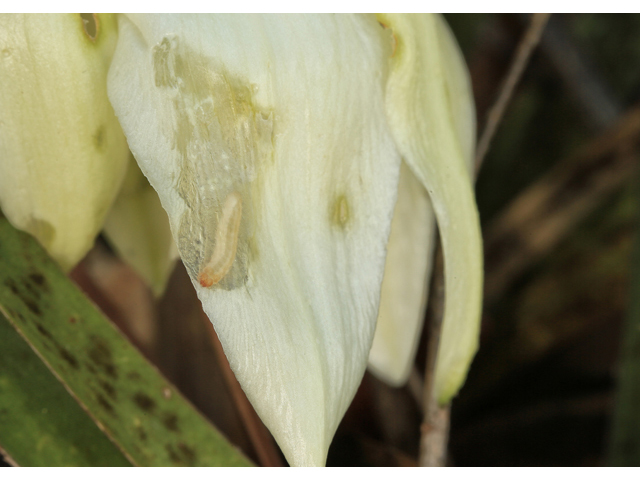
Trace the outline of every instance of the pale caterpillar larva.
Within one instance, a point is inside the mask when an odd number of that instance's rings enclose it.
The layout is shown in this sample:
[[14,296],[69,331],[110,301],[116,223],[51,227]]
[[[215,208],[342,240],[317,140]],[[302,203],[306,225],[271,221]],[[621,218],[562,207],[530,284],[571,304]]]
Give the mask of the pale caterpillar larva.
[[218,283],[228,273],[232,266],[236,256],[237,245],[242,213],[242,198],[238,192],[232,192],[226,198],[223,205],[221,217],[216,228],[215,237],[215,244],[213,253],[210,259],[202,269],[198,277],[199,284],[204,287],[209,287]]

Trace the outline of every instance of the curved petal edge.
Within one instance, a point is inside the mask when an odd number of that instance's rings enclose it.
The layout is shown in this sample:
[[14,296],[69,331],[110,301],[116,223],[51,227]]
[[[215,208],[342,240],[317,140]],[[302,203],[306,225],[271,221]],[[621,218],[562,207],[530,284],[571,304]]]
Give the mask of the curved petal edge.
[[390,125],[402,156],[429,193],[437,219],[443,247],[445,266],[445,310],[435,376],[435,392],[440,403],[448,403],[464,382],[469,366],[478,346],[483,281],[482,246],[479,221],[469,166],[475,140],[475,120],[469,78],[460,52],[445,22],[440,16],[424,14],[378,14],[379,21],[392,31],[395,43],[387,89],[386,105]]

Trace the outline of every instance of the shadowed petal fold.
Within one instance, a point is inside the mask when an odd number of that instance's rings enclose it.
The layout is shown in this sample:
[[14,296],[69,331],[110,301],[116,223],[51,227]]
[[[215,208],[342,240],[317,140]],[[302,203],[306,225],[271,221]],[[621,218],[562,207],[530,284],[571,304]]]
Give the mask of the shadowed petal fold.
[[373,342],[369,357],[369,369],[379,378],[394,387],[399,387],[405,384],[408,379],[415,356],[424,319],[433,264],[433,257],[435,242],[435,218],[427,191],[406,164],[402,161],[398,191],[398,198],[394,212],[383,279],[379,313]]
[[138,273],[151,289],[155,297],[160,297],[164,292],[176,262],[179,257],[171,232],[167,215],[161,204],[157,194],[148,182],[138,167],[134,159],[130,164],[121,190],[105,222],[104,233],[119,255]]

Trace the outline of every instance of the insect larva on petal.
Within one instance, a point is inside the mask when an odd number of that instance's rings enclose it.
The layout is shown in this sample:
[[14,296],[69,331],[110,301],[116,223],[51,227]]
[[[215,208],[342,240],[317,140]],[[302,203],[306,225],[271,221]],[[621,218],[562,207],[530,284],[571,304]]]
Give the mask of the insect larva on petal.
[[225,277],[231,268],[236,256],[237,245],[242,213],[242,198],[238,192],[232,192],[226,198],[223,205],[221,217],[216,228],[215,237],[215,245],[211,258],[201,270],[198,279],[201,286],[205,287],[209,287],[216,284]]

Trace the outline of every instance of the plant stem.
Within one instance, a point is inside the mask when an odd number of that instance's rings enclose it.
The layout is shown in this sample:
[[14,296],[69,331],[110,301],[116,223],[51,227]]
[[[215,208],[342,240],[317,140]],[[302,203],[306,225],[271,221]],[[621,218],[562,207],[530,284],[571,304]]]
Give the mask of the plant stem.
[[548,13],[536,13],[532,15],[529,27],[520,41],[515,53],[508,72],[500,90],[498,97],[489,111],[487,118],[486,125],[477,145],[475,164],[477,173],[484,158],[489,149],[491,141],[502,119],[506,109],[509,103],[514,90],[521,77],[533,51],[540,41],[541,35],[550,16]]
[[449,430],[449,405],[443,407],[438,404],[434,391],[435,369],[444,310],[444,283],[442,250],[439,245],[434,266],[434,277],[432,288],[431,302],[429,306],[430,316],[427,357],[423,390],[422,410],[424,415],[423,422],[421,426],[421,435],[419,465],[426,467],[446,466],[447,447]]

